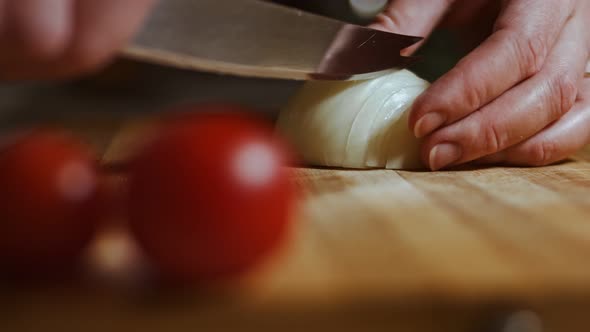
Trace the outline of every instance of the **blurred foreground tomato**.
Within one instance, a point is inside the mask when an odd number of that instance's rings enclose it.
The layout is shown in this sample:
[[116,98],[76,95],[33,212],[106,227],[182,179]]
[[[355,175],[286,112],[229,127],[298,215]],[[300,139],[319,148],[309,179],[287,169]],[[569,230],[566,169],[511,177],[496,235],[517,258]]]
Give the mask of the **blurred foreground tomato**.
[[94,158],[89,148],[60,131],[41,129],[7,139],[0,140],[0,269],[6,274],[15,274],[36,272],[61,273],[61,269],[67,269],[80,257],[82,249],[88,244],[95,230],[99,216],[99,182]]
[[279,245],[287,230],[294,195],[293,188],[284,165],[288,158],[287,149],[273,137],[273,128],[247,114],[253,111],[236,106],[216,104],[195,106],[190,109],[193,113],[174,116],[162,124],[159,132],[131,163],[129,195],[129,214],[131,227],[139,242],[165,279],[183,282],[200,282],[215,281],[238,275],[261,261]]

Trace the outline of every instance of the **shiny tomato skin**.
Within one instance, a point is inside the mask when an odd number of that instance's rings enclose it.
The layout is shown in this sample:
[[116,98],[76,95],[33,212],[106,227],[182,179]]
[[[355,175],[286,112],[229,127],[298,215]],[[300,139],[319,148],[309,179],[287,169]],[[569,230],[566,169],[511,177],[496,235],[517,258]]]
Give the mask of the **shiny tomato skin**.
[[53,129],[39,129],[17,136],[0,147],[0,268],[9,275],[30,274],[37,273],[58,274],[65,270],[69,270],[81,255],[85,246],[90,242],[97,226],[100,214],[99,183],[95,158],[89,148],[62,131]]
[[177,115],[162,125],[159,135],[145,148],[131,164],[129,191],[129,210],[130,224],[139,242],[165,279],[184,282],[202,282],[223,280],[240,274],[260,262],[279,245],[288,228],[293,198],[293,189],[284,164],[287,155],[283,146],[274,140],[272,129],[263,122],[246,115],[249,111],[233,105],[205,105],[194,108],[195,114]]

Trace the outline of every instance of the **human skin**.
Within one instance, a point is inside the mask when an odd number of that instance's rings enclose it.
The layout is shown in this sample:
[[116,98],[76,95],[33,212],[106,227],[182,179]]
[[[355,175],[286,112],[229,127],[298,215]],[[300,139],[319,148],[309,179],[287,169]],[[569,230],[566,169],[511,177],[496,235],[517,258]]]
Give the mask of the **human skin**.
[[0,0],[0,79],[62,79],[89,73],[98,70],[109,62],[120,48],[122,48],[137,31],[156,0]]
[[[409,126],[417,137],[423,137],[422,158],[431,169],[436,170],[473,161],[485,163],[506,163],[520,165],[544,165],[564,159],[590,142],[590,78],[584,78],[590,47],[590,31],[584,22],[590,20],[590,0],[393,0],[385,12],[378,16],[374,28],[408,34],[427,36],[441,23],[466,32],[474,49],[451,70],[433,84],[416,102],[409,119]],[[68,78],[92,72],[104,66],[137,31],[156,0],[0,0],[0,79],[55,79]]]
[[[422,149],[422,159],[433,171],[473,161],[477,163],[504,163],[516,165],[539,166],[563,160],[590,142],[590,78],[584,78],[590,49],[590,31],[585,23],[590,19],[590,2],[585,0],[548,1],[541,0],[396,0],[391,2],[386,11],[378,16],[372,27],[399,33],[427,36],[439,25],[450,26],[469,33],[470,40],[480,43],[451,70],[439,79],[416,101],[409,118],[409,126],[416,136],[424,138]],[[476,34],[483,29],[486,34]]]

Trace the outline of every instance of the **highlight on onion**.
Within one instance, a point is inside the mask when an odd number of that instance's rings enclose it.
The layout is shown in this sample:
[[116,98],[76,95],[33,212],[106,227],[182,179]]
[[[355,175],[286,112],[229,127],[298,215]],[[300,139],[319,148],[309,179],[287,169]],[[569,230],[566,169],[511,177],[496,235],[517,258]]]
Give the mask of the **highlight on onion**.
[[356,81],[308,81],[297,93],[280,113],[276,129],[298,150],[305,162],[312,165],[362,169],[367,168],[409,169],[423,167],[419,154],[419,140],[414,137],[407,125],[408,111],[416,98],[428,87],[429,83],[407,70],[395,70],[373,79]]
[[388,2],[387,0],[349,0],[350,7],[357,16],[364,19],[369,19],[374,18],[378,14],[384,10]]

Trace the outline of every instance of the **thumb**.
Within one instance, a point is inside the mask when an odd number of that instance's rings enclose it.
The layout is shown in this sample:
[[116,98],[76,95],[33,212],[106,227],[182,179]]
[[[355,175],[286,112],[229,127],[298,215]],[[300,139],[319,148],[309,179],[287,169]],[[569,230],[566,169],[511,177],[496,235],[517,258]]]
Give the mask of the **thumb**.
[[[375,22],[368,27],[375,29],[402,34],[417,36],[428,37],[452,5],[455,0],[394,0],[388,6],[385,11],[377,16]],[[417,44],[402,52],[408,54],[413,53],[421,44]]]

